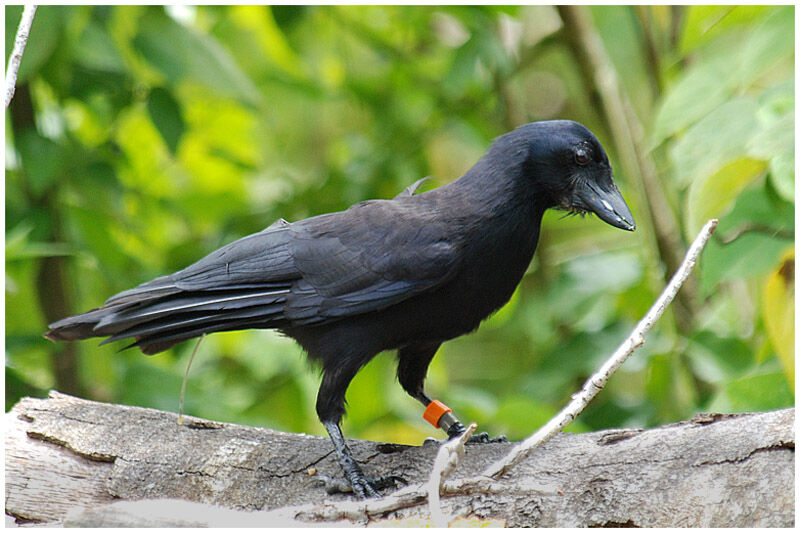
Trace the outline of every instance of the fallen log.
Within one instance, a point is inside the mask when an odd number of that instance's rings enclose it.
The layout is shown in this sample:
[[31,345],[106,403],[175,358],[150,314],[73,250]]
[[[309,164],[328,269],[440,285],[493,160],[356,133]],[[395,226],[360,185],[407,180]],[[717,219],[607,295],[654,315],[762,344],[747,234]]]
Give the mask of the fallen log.
[[[410,446],[354,440],[347,441],[368,475],[392,474],[401,476],[408,484],[396,497],[357,502],[348,494],[327,495],[314,474],[340,475],[328,437],[292,434],[188,417],[178,426],[176,413],[95,402],[51,392],[47,399],[24,398],[5,417],[6,443],[6,521],[53,526],[263,526],[308,524],[369,525],[383,523],[418,526],[430,524],[425,494],[416,489],[427,482],[438,447],[434,445]],[[794,408],[774,412],[730,415],[705,414],[686,421],[648,430],[620,429],[581,434],[559,434],[502,477],[475,481],[477,474],[509,451],[513,443],[467,444],[466,455],[446,483],[441,498],[441,511],[458,524],[563,527],[606,526],[677,527],[794,527]]]

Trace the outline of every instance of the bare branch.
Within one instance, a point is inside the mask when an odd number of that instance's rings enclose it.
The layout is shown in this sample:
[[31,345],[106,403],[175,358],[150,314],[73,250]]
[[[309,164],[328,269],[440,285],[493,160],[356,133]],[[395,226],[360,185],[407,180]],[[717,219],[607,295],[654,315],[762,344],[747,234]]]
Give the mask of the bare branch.
[[29,5],[24,8],[17,32],[13,49],[9,61],[6,74],[6,85],[5,106],[7,109],[14,95],[17,77],[23,54],[28,39],[37,5]]
[[699,256],[718,223],[716,218],[708,221],[688,250],[682,263],[660,296],[629,336],[595,374],[588,379],[581,390],[573,396],[569,404],[552,419],[535,433],[517,446],[505,457],[491,465],[483,472],[481,476],[496,478],[502,475],[525,458],[534,450],[572,422],[605,385],[609,378],[634,351],[644,344],[644,336],[661,316],[678,292],[683,283],[687,279]]
[[445,441],[440,448],[433,466],[431,476],[427,485],[428,502],[433,526],[438,527],[448,527],[448,521],[441,509],[440,502],[440,494],[445,480],[454,470],[465,453],[465,444],[478,426],[473,422],[457,439]]
[[392,512],[424,503],[426,499],[426,492],[422,484],[411,484],[385,497],[360,501],[336,502],[327,502],[320,505],[304,505],[278,510],[292,520],[303,522],[336,521],[347,520],[353,522],[367,522],[373,517],[380,517],[387,513]]

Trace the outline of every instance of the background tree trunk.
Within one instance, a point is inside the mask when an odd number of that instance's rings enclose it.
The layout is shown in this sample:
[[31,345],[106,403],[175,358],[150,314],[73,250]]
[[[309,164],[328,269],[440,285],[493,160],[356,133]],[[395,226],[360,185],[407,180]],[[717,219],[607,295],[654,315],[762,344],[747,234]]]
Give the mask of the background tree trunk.
[[[343,494],[328,496],[312,474],[340,475],[328,437],[297,435],[187,417],[179,427],[175,413],[93,402],[52,392],[47,399],[24,398],[6,416],[6,522],[80,526],[270,526],[331,519],[341,522],[425,525],[430,514],[425,499],[367,513],[336,512],[337,507],[362,506]],[[500,480],[483,489],[457,488],[459,478],[472,477],[509,450],[511,444],[470,445],[442,498],[442,509],[448,516],[511,526],[639,526],[790,527],[794,525],[794,408],[768,413],[696,416],[693,420],[647,430],[612,430],[592,433],[558,435]],[[350,446],[368,475],[400,475],[410,484],[425,483],[438,448],[432,444],[418,447],[350,440]]]

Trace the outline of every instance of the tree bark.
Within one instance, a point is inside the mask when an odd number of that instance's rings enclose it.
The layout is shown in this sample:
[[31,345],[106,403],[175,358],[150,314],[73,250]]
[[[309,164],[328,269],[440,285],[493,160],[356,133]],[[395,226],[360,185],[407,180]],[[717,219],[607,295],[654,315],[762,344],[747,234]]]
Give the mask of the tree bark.
[[[429,524],[429,509],[423,492],[387,505],[388,499],[355,502],[350,494],[328,495],[312,474],[340,475],[329,438],[279,432],[187,417],[179,427],[176,414],[149,409],[99,403],[52,392],[47,399],[24,398],[6,416],[6,512],[8,521],[58,526],[268,526],[326,522],[341,525],[383,524],[421,526]],[[647,430],[617,430],[556,436],[505,476],[476,484],[474,476],[513,447],[508,443],[467,445],[466,455],[444,487],[441,510],[458,524],[563,527],[601,526],[682,527],[790,527],[794,526],[794,408],[768,413],[699,416],[687,421]],[[352,451],[369,476],[392,474],[405,478],[411,490],[429,479],[437,445],[410,446],[348,440]]]

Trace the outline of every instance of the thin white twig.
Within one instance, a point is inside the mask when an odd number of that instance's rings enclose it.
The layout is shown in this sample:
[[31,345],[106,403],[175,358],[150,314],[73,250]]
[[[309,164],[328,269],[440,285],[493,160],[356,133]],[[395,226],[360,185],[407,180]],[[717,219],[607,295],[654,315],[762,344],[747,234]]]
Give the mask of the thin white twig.
[[572,396],[572,400],[552,419],[535,433],[515,447],[508,455],[489,466],[480,476],[496,478],[502,475],[525,458],[534,450],[559,432],[575,419],[605,385],[609,378],[630,355],[644,343],[644,336],[661,316],[671,302],[690,273],[704,247],[719,222],[713,219],[707,222],[688,250],[682,263],[660,296],[629,336],[595,374],[590,377],[579,392]]
[[430,479],[426,486],[431,519],[434,527],[442,528],[447,527],[449,521],[442,511],[440,504],[440,494],[445,480],[454,470],[465,453],[465,444],[477,428],[477,424],[473,423],[456,439],[447,441],[442,444],[433,465]]
[[30,32],[37,5],[25,5],[17,32],[13,49],[9,60],[6,75],[5,107],[8,107],[14,95],[18,72],[24,51]]
[[402,488],[387,496],[376,499],[369,499],[361,501],[348,501],[326,502],[319,504],[308,504],[279,509],[274,511],[296,521],[315,522],[347,521],[356,522],[368,521],[373,517],[380,517],[387,513],[414,506],[424,504],[427,495],[423,484],[413,484]]

